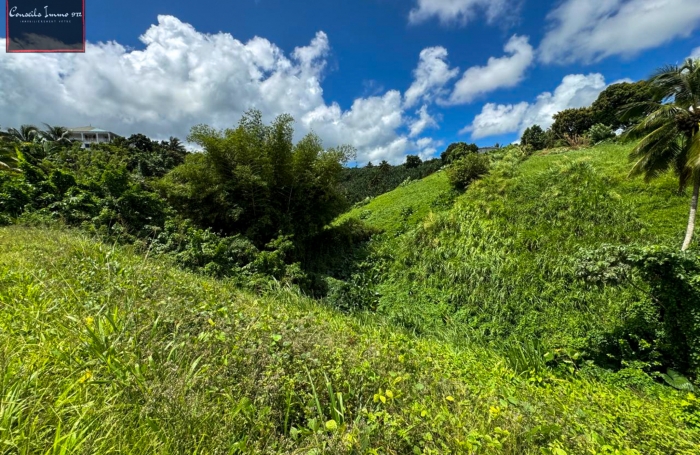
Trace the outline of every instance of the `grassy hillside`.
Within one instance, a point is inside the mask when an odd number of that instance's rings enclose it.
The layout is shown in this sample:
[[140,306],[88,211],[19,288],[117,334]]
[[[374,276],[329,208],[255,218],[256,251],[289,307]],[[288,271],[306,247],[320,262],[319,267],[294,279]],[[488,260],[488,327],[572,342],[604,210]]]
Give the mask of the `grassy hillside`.
[[428,215],[433,210],[448,208],[454,197],[451,193],[450,187],[445,172],[439,171],[421,180],[413,181],[392,191],[373,198],[369,203],[364,205],[360,204],[345,214],[338,218],[334,224],[339,224],[348,219],[353,218],[361,219],[371,226],[385,231],[396,232],[403,229],[407,226],[413,226]]
[[70,232],[14,228],[0,228],[0,437],[3,453],[150,453],[344,453],[623,454],[700,454],[698,402],[670,388],[651,384],[637,391],[596,380],[584,373],[565,374],[542,367],[523,374],[488,349],[465,348],[414,337],[373,320],[362,321],[334,313],[288,291],[278,290],[264,298],[242,293],[226,283],[184,272],[159,259],[148,259]]
[[[407,195],[408,189],[400,189],[376,199],[367,220],[385,229],[389,234],[375,240],[378,261],[374,268],[382,277],[374,283],[379,296],[379,311],[395,322],[417,332],[429,334],[444,330],[454,331],[456,338],[495,344],[500,350],[504,340],[520,345],[536,338],[547,349],[563,348],[611,367],[639,366],[651,369],[670,366],[684,368],[667,357],[670,342],[660,334],[663,316],[646,283],[636,275],[631,282],[603,285],[590,284],[579,277],[581,257],[605,245],[666,245],[679,250],[684,233],[690,195],[678,195],[676,179],[670,174],[648,184],[640,179],[628,180],[630,145],[607,144],[586,150],[542,153],[524,161],[512,154],[496,162],[493,171],[459,197],[452,209],[431,213],[427,202],[415,214],[423,219],[402,235],[397,228],[396,205],[433,200],[439,195],[428,179],[414,184],[415,194]],[[444,175],[434,176],[433,185]]]

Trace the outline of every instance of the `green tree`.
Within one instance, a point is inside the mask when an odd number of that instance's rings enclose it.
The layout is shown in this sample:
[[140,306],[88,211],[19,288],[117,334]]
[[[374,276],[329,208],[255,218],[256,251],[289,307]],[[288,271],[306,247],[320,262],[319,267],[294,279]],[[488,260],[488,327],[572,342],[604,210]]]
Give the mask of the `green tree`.
[[597,99],[591,106],[595,123],[607,125],[614,131],[620,128],[627,128],[638,121],[640,117],[629,118],[623,119],[622,110],[631,103],[647,102],[652,100],[652,92],[650,86],[646,80],[633,83],[620,83],[611,85],[601,92]]
[[463,142],[451,143],[447,148],[441,155],[441,159],[445,164],[449,164],[471,153],[478,153],[479,147],[475,144],[468,144]]
[[526,146],[531,146],[534,151],[542,150],[546,147],[546,143],[547,139],[545,131],[538,125],[534,125],[527,128],[524,132],[521,139],[522,144]]
[[593,111],[589,108],[577,108],[573,109],[567,109],[559,112],[553,116],[554,122],[551,129],[558,139],[563,139],[567,137],[582,136],[593,126],[594,120]]
[[69,132],[65,127],[59,126],[52,126],[45,123],[46,129],[38,132],[38,136],[47,141],[60,143],[62,145],[69,145],[70,141],[68,138]]
[[19,129],[12,128],[8,128],[6,134],[4,135],[4,139],[11,142],[28,143],[33,142],[39,138],[39,130],[36,126],[32,125],[21,125]]
[[413,155],[410,155],[406,156],[406,161],[405,166],[410,169],[419,167],[421,165],[422,161],[418,156]]
[[597,123],[590,128],[588,135],[592,143],[595,144],[616,137],[615,133],[610,126],[601,123]]
[[264,124],[261,112],[253,110],[244,115],[236,128],[217,130],[205,125],[198,125],[192,128],[187,140],[200,146],[204,152],[187,155],[184,163],[173,170],[159,184],[161,190],[174,207],[203,228],[212,228],[215,232],[228,235],[243,234],[259,246],[263,246],[281,234],[293,235],[295,240],[302,241],[317,233],[346,207],[346,203],[338,187],[344,164],[354,157],[354,148],[346,146],[326,150],[317,135],[310,134],[293,144],[293,117],[282,114],[269,125]]
[[648,80],[654,97],[652,101],[633,103],[628,106],[626,116],[645,114],[643,120],[628,132],[628,137],[641,137],[641,142],[631,151],[630,157],[635,163],[631,171],[632,176],[643,175],[646,180],[653,179],[669,169],[673,169],[679,177],[679,186],[681,190],[688,186],[693,188],[690,211],[685,238],[682,247],[682,252],[689,248],[694,232],[700,184],[700,60],[687,59],[681,66],[672,65],[661,68]]

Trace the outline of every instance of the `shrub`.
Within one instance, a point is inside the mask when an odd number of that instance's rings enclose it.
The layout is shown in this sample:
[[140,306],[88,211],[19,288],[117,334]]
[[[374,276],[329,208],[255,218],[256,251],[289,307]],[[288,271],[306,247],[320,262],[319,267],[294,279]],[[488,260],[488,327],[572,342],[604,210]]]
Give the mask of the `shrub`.
[[490,163],[489,156],[472,153],[456,161],[448,168],[447,173],[450,184],[457,189],[464,189],[475,180],[487,173],[489,171]]
[[603,141],[616,137],[615,133],[612,128],[608,126],[601,123],[597,123],[588,131],[588,136],[593,144],[596,144]]
[[681,253],[666,247],[605,246],[599,249],[583,253],[578,263],[578,275],[588,281],[602,285],[615,285],[629,283],[641,288],[636,282],[641,281],[648,290],[648,298],[630,306],[624,326],[602,343],[602,354],[609,358],[607,350],[614,348],[616,357],[623,358],[628,354],[648,363],[649,367],[667,367],[698,378],[700,374],[700,257],[693,253]]

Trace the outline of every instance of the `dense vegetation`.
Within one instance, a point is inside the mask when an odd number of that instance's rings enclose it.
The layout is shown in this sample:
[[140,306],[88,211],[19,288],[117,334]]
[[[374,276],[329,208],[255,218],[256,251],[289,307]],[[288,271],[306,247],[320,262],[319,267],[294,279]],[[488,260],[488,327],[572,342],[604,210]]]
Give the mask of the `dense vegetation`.
[[293,119],[285,115],[266,125],[258,111],[247,112],[236,127],[222,130],[196,125],[187,139],[202,149],[188,154],[178,139],[158,142],[138,134],[84,150],[67,139],[65,128],[47,126],[46,131],[27,125],[0,133],[0,225],[21,225],[0,229],[0,395],[0,437],[10,453],[281,453],[625,453],[696,453],[700,437],[700,403],[694,394],[700,381],[700,256],[692,241],[700,184],[700,66],[692,60],[660,70],[649,81],[609,86],[592,106],[558,112],[550,129],[530,126],[519,144],[480,151],[475,144],[453,143],[434,161],[408,155],[405,164],[345,168],[356,156],[351,146],[327,149],[313,133],[293,143]]
[[424,178],[439,170],[445,164],[440,160],[435,159],[422,162],[419,157],[408,155],[406,163],[394,167],[384,160],[376,166],[370,162],[366,167],[344,168],[341,180],[341,188],[349,204],[356,204],[388,192],[406,183]]
[[370,318],[358,320],[330,311],[288,290],[274,290],[262,297],[243,293],[230,284],[186,273],[158,260],[150,259],[70,233],[22,228],[0,229],[0,359],[1,371],[0,438],[6,453],[343,453],[624,454],[696,453],[700,440],[700,403],[692,395],[648,382],[634,391],[614,377],[582,369],[572,372],[543,363],[547,357],[498,356],[494,351],[415,337]]

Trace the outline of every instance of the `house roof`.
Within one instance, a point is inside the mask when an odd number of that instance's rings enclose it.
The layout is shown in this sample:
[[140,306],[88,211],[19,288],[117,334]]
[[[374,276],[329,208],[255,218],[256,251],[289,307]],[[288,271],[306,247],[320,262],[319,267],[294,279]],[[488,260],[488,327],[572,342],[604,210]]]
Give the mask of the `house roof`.
[[68,128],[66,129],[70,132],[100,132],[113,134],[115,133],[110,132],[110,131],[90,126],[83,126],[85,127],[80,127]]

